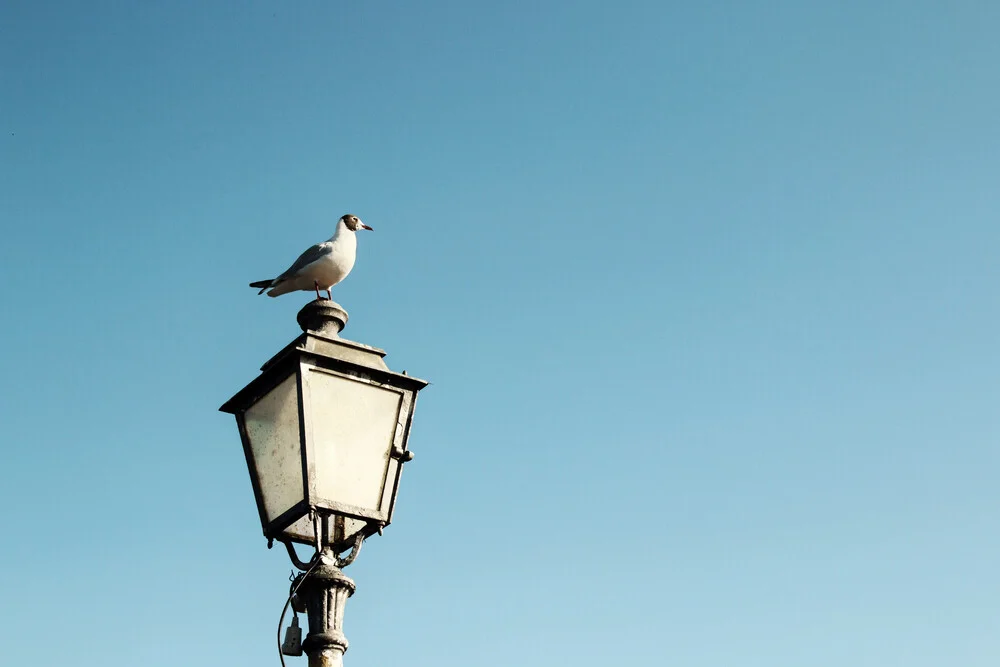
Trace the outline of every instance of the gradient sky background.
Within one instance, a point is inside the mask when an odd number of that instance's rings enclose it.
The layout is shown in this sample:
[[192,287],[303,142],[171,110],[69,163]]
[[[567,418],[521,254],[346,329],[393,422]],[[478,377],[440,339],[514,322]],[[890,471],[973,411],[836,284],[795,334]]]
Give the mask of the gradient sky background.
[[333,293],[352,315],[345,336],[387,349],[389,365],[434,381],[420,399],[395,522],[348,570],[359,586],[347,609],[348,665],[745,667],[997,665],[1000,660],[999,354],[1000,4],[993,2],[333,2],[7,2],[0,9],[0,273],[2,308],[0,635],[6,665],[277,666],[274,635],[291,568],[283,551],[265,549],[235,424],[216,409],[298,332],[293,316],[309,296],[259,297],[245,283],[273,275],[350,211],[372,225],[353,275]]

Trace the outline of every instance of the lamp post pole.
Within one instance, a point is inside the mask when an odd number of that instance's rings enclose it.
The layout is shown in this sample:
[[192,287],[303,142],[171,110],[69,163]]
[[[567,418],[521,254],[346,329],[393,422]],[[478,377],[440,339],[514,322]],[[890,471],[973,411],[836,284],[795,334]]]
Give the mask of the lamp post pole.
[[302,598],[307,609],[309,632],[301,648],[309,657],[308,667],[342,667],[344,654],[349,646],[343,631],[343,624],[346,601],[356,590],[354,582],[344,574],[338,565],[339,558],[327,547],[321,553],[317,564],[301,583],[298,593]]

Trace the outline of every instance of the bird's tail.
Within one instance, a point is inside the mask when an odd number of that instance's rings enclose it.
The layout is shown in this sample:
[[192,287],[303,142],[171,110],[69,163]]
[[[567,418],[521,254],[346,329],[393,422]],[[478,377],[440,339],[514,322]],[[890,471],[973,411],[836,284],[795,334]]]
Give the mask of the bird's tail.
[[262,294],[270,287],[271,287],[274,281],[272,278],[268,280],[258,281],[250,283],[249,286],[253,288],[260,288],[258,295]]

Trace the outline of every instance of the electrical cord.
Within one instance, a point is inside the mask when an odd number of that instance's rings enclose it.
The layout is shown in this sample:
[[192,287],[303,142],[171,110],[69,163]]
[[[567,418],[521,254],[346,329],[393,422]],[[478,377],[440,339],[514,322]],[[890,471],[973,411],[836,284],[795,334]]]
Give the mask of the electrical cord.
[[277,630],[277,641],[279,657],[282,667],[286,667],[282,651],[282,639],[281,635],[283,627],[284,620],[287,610],[299,588],[313,570],[321,561],[318,552],[313,562],[296,584],[293,586],[288,598],[282,609]]

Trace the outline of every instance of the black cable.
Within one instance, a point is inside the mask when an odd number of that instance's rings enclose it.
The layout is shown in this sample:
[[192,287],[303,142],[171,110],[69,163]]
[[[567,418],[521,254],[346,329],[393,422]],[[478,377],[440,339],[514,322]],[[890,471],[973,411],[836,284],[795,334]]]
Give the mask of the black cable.
[[320,554],[317,553],[313,563],[299,580],[299,582],[293,586],[284,606],[280,616],[277,632],[277,640],[279,657],[282,667],[286,667],[282,651],[282,639],[281,635],[283,626],[283,622],[289,606],[293,598],[302,584],[313,570],[321,561]]

